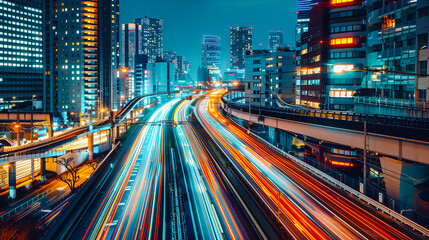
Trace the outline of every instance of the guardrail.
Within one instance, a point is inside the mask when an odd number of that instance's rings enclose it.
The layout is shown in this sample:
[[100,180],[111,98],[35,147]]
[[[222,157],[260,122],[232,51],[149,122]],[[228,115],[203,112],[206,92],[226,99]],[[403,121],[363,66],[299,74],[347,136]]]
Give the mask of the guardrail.
[[269,147],[285,157],[292,160],[296,163],[318,176],[330,183],[351,194],[370,205],[384,213],[388,214],[392,218],[408,226],[413,230],[420,232],[424,236],[429,236],[429,229],[428,229],[409,219],[397,212],[387,207],[363,194],[346,185],[334,178],[306,163],[300,160],[294,156],[278,148],[259,136],[251,132],[249,133],[264,143]]
[[[286,108],[273,107],[261,107],[257,105],[251,105],[251,112],[262,110],[263,111],[273,112],[277,113],[290,114],[309,117],[315,117],[320,118],[342,120],[354,122],[364,122],[376,124],[385,124],[401,126],[408,126],[413,127],[424,128],[429,129],[429,119],[425,118],[416,118],[396,116],[383,115],[375,114],[364,114],[349,112],[342,112],[318,110]],[[233,108],[249,109],[249,105],[230,102],[226,99],[223,96],[221,100],[226,105]]]
[[1,164],[2,160],[4,162],[13,162],[23,160],[34,159],[50,157],[54,157],[63,155],[67,153],[67,151],[37,151],[39,152],[25,153],[27,152],[20,153],[16,153],[12,154],[9,156],[1,156],[0,158],[0,165],[4,164],[2,162]]
[[397,138],[408,139],[412,141],[429,142],[429,119],[419,118],[397,117],[378,115],[371,115],[351,113],[341,113],[326,111],[302,110],[286,108],[268,107],[253,106],[249,109],[249,104],[233,103],[222,98],[220,104],[225,111],[230,112],[230,108],[245,114],[252,114],[253,117],[258,116],[258,122],[263,122],[267,119],[276,119],[296,122],[306,124],[311,124],[316,126],[337,128],[361,132],[365,132],[365,122],[367,133],[376,134]]
[[63,138],[68,135],[74,132],[82,130],[84,131],[89,126],[83,126],[76,129],[71,129],[59,135],[39,141],[27,144],[17,147],[12,148],[4,149],[4,153],[5,153],[22,150],[23,149],[29,148],[33,146],[39,145],[53,141]]
[[39,201],[44,198],[53,191],[52,189],[48,189],[48,190],[44,192],[39,194],[27,201],[23,203],[11,210],[5,213],[0,216],[0,221],[2,221],[2,222],[8,219],[19,212],[31,205]]

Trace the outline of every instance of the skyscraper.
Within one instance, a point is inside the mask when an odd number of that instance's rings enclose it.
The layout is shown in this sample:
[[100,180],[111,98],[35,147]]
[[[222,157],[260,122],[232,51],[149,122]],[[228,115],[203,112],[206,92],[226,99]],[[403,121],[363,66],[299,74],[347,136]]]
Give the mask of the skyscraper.
[[252,50],[252,28],[246,27],[237,27],[235,28],[230,28],[230,65],[232,69],[245,69],[245,59],[246,51]]
[[205,67],[214,65],[218,67],[220,67],[221,61],[221,38],[216,36],[203,35],[202,52],[202,66]]
[[121,39],[120,61],[120,65],[121,67],[125,67],[131,70],[135,69],[135,60],[137,49],[136,42],[137,44],[137,35],[138,29],[135,28],[141,27],[141,26],[131,23],[127,24],[122,24]]
[[[202,56],[201,67],[198,68],[198,82],[205,82],[210,80],[212,75],[213,74],[217,73],[221,65],[221,37],[216,36],[203,35],[202,52]],[[220,75],[215,78],[220,78]]]
[[270,31],[269,34],[269,48],[272,52],[276,52],[278,48],[283,46],[283,32],[279,31]]
[[7,1],[0,1],[0,13],[1,17],[0,34],[0,111],[3,109],[10,109],[14,104],[18,104],[20,108],[25,107],[31,108],[36,102],[40,103],[43,98],[43,49],[42,45],[43,35],[42,29],[43,23],[42,4],[42,0],[9,0]]
[[164,51],[163,55],[163,59],[167,62],[173,62],[176,58],[176,52],[174,51]]
[[79,114],[95,109],[109,108],[112,102],[111,89],[113,73],[118,66],[117,46],[119,45],[119,0],[95,0],[75,1],[61,0],[57,1],[47,0],[45,4],[45,61],[46,67],[45,86],[48,91],[45,95],[47,102],[46,108],[49,112],[61,113],[64,119],[70,118],[76,120]]
[[138,32],[138,40],[137,49],[138,54],[144,54],[148,55],[149,62],[155,62],[159,58],[163,58],[163,20],[151,18],[147,16],[144,18],[139,18],[134,21],[136,24],[141,25],[141,31]]

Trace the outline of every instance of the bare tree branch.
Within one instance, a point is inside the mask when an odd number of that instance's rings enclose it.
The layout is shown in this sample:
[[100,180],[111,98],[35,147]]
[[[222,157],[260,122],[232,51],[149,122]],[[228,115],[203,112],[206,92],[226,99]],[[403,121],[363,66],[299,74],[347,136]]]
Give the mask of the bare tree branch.
[[72,157],[68,157],[70,158],[63,158],[57,159],[56,163],[62,165],[60,166],[64,166],[67,170],[65,173],[58,175],[58,179],[59,179],[67,184],[72,192],[76,192],[76,184],[80,177],[78,173],[80,167],[74,167],[73,164],[74,162]]

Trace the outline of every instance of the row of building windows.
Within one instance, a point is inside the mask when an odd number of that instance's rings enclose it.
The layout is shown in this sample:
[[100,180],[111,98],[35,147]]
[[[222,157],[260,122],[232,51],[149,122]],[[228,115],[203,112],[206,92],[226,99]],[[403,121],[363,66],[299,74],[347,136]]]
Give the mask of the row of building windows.
[[362,25],[352,24],[354,25],[337,26],[333,27],[330,28],[330,33],[334,33],[349,32],[360,31],[364,31],[366,26]]
[[38,65],[34,64],[32,65],[26,64],[10,63],[4,63],[0,62],[0,66],[18,67],[24,67],[39,68],[43,68],[43,65]]
[[[42,49],[35,48],[31,48],[19,46],[11,45],[0,44],[0,48],[4,48],[17,49],[29,51],[42,52]],[[41,46],[41,44],[37,44],[37,46]]]
[[347,10],[349,11],[334,12],[329,14],[329,18],[332,19],[348,17],[357,16],[364,16],[365,14],[365,12],[360,10]]
[[330,59],[348,58],[365,58],[366,56],[366,52],[364,51],[348,51],[346,52],[331,52],[330,55]]
[[299,81],[301,82],[301,85],[320,85],[320,79],[313,79],[311,80],[303,80]]
[[[42,32],[38,31],[34,31],[25,29],[12,27],[0,25],[0,29],[3,29],[13,31],[21,32],[31,34],[38,35],[42,35]],[[38,27],[38,29],[42,29],[42,27]]]
[[0,31],[0,35],[8,36],[12,37],[16,39],[16,38],[20,38],[25,39],[37,41],[42,41],[42,38],[36,36],[32,36],[16,34],[1,32]]
[[[6,20],[2,20],[1,22],[3,22],[7,24],[20,26],[23,27],[31,28],[36,29],[42,29],[42,27],[36,25],[28,24],[21,22],[10,21]],[[37,21],[29,19],[20,19],[23,20],[29,20],[30,22],[34,22],[36,24],[42,24],[42,22],[41,21]],[[4,14],[0,13],[0,16],[8,17],[10,17]]]
[[354,93],[355,93],[354,91],[344,90],[332,90],[329,92],[329,96],[332,97],[336,97],[349,98],[353,97]]
[[319,93],[318,91],[309,91],[303,90],[302,92],[301,90],[301,95],[303,96],[307,96],[316,97],[320,94]]

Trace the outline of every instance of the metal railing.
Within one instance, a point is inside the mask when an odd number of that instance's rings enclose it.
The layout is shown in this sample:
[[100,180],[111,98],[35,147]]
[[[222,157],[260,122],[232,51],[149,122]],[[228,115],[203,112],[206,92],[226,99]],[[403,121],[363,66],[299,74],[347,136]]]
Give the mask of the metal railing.
[[[260,108],[262,115],[267,114],[267,116],[273,115],[280,117],[285,114],[297,116],[321,118],[325,119],[340,120],[351,122],[358,122],[362,123],[365,122],[374,124],[391,125],[404,127],[405,126],[414,128],[429,129],[429,119],[425,118],[419,118],[395,116],[372,114],[363,114],[351,112],[343,112],[323,110],[316,110],[292,108],[282,108],[274,106],[267,107],[262,106],[252,105],[251,110],[251,114],[258,114]],[[221,101],[224,106],[236,109],[242,109],[245,113],[249,108],[249,104],[244,104],[229,102],[226,98],[222,98]]]
[[53,191],[52,189],[48,189],[48,190],[44,192],[39,194],[34,197],[23,203],[11,210],[1,215],[0,216],[0,221],[5,221],[19,212],[31,205],[39,201],[44,198]]
[[0,157],[0,165],[3,164],[1,161],[12,162],[22,160],[34,159],[50,157],[54,157],[63,155],[67,153],[67,151],[49,151],[39,150],[41,151],[36,151],[29,153],[25,152],[19,153],[12,153],[8,155]]
[[359,96],[355,96],[354,99],[354,103],[357,104],[364,104],[388,107],[409,108],[415,110],[429,111],[429,102],[427,101],[416,102],[413,100],[401,99],[385,98],[375,97]]

